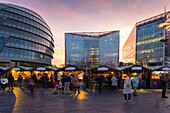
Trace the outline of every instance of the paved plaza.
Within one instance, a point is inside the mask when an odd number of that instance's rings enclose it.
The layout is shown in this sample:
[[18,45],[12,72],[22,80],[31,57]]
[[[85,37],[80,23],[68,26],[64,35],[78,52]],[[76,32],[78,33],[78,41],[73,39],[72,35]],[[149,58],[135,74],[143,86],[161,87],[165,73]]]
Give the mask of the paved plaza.
[[98,92],[92,93],[87,94],[87,93],[83,91],[78,95],[78,94],[72,95],[74,94],[69,94],[67,95],[63,94],[55,95],[51,95],[51,90],[53,89],[46,89],[44,95],[39,95],[39,89],[35,89],[35,93],[33,97],[27,94],[24,94],[20,89],[16,87],[13,92],[7,92],[3,95],[0,95],[0,113],[54,113],[170,113],[170,91],[167,91],[167,96],[169,96],[169,99],[162,99],[161,96],[161,90],[159,89],[155,89],[139,90],[138,92],[138,96],[134,98],[132,95],[132,99],[130,103],[124,103],[124,100],[121,89],[117,94],[113,95],[111,91],[104,91],[103,93],[99,94]]

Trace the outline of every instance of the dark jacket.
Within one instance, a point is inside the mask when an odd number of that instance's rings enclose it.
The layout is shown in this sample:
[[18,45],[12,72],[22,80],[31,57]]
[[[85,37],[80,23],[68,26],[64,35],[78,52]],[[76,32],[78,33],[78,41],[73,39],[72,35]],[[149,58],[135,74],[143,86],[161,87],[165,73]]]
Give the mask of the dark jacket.
[[98,82],[101,83],[105,82],[105,77],[102,75],[98,77]]
[[83,77],[83,82],[88,82],[88,76],[84,74]]
[[37,78],[35,74],[33,74],[32,79],[35,81],[33,82],[37,82]]
[[170,81],[167,81],[162,78],[160,78],[160,81],[163,88],[167,88],[167,83]]
[[22,76],[19,76],[18,78],[18,82],[22,82],[23,79]]
[[9,77],[8,75],[8,80],[9,82],[13,82],[14,80],[14,78],[11,74]]

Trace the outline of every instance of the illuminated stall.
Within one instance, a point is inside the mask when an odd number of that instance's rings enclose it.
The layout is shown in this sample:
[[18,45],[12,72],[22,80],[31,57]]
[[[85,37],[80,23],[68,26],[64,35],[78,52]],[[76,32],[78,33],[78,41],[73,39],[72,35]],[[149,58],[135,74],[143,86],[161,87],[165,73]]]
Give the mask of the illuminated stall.
[[[143,80],[144,80],[146,84],[146,88],[149,88],[150,80],[150,78],[148,74],[148,69],[142,66],[138,65],[129,65],[131,66],[118,67],[117,69],[119,70],[120,82],[120,88],[123,88],[124,80],[126,79],[128,72],[130,74],[130,78],[133,79],[132,73],[135,73],[133,72],[137,73],[140,78],[140,82],[139,87],[140,89],[142,87],[142,78],[143,78]],[[142,77],[143,75],[144,77]]]
[[26,77],[30,77],[33,69],[32,67],[28,67],[19,66],[11,68],[11,72],[13,77],[14,77],[14,80],[18,80],[17,79],[20,74],[23,78],[24,80]]
[[51,75],[55,75],[55,71],[59,70],[58,69],[54,67],[39,67],[35,68],[33,73],[35,73],[35,75],[36,75],[38,80],[42,77],[45,72],[48,76],[50,78]]
[[169,80],[170,78],[170,67],[168,66],[153,66],[151,67],[147,67],[150,71],[150,88],[161,88],[161,84],[160,79],[163,73],[164,74],[168,74],[169,76]]
[[117,70],[116,69],[112,69],[108,67],[99,67],[92,69],[90,72],[90,78],[92,78],[92,79],[97,76],[104,75],[106,79],[107,76],[109,76],[109,74],[116,74],[117,72]]
[[83,79],[83,74],[84,74],[83,70],[80,69],[76,67],[72,66],[67,66],[69,67],[64,67],[59,69],[57,73],[57,80],[61,80],[61,77],[64,73],[64,75],[68,74],[69,76],[72,75],[77,75],[80,80]]

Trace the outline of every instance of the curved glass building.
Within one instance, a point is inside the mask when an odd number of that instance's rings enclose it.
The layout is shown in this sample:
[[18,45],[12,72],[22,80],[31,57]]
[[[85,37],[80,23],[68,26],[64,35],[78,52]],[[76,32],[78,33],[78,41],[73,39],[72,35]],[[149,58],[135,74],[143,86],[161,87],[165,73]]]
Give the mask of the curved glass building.
[[46,23],[42,17],[35,12],[26,8],[10,4],[2,3],[0,3],[0,61],[1,65],[7,63],[5,64],[17,65],[28,66],[37,65],[35,66],[42,65],[51,65],[51,61],[53,57],[53,52],[54,44],[53,36],[49,27]]

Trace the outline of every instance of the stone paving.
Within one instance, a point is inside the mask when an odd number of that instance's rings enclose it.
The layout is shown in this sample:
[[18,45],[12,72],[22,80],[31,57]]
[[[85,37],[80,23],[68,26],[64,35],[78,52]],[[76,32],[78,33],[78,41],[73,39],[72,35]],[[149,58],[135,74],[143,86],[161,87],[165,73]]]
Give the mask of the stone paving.
[[24,94],[19,88],[14,88],[14,92],[7,92],[3,95],[0,95],[0,113],[39,113],[92,113],[170,113],[170,91],[167,91],[167,96],[169,96],[169,99],[162,99],[161,96],[161,90],[150,89],[144,90],[139,90],[138,92],[138,96],[134,98],[132,95],[132,99],[130,103],[124,103],[124,99],[122,93],[122,91],[120,91],[116,94],[113,95],[112,92],[106,91],[100,94],[98,92],[92,93],[87,94],[87,93],[83,91],[78,95],[78,94],[72,95],[74,94],[67,94],[51,95],[51,90],[53,89],[46,89],[44,95],[39,95],[39,89],[35,89],[35,93],[33,97],[28,94]]

